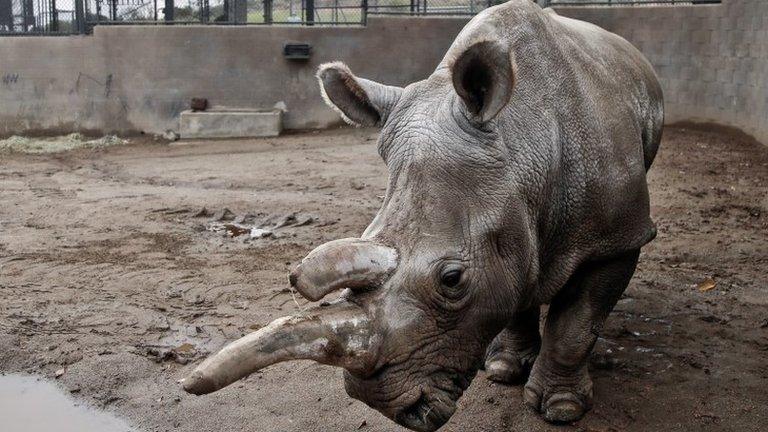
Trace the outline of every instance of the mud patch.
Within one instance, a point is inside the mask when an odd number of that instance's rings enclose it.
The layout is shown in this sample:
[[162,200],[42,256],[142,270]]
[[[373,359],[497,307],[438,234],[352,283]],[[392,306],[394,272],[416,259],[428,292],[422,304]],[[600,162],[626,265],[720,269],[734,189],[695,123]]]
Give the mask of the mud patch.
[[18,136],[14,136],[0,141],[0,152],[10,152],[34,154],[46,154],[63,152],[81,148],[95,149],[127,144],[130,142],[113,135],[109,135],[96,139],[88,139],[82,135],[77,133],[64,136],[45,138],[31,138]]
[[[137,138],[127,147],[92,152],[76,151],[52,156],[0,155],[0,329],[0,370],[54,377],[73,391],[76,399],[112,410],[145,430],[184,432],[257,430],[267,432],[373,431],[407,432],[346,394],[341,371],[301,361],[275,365],[206,398],[188,396],[178,384],[207,354],[281,316],[295,313],[309,305],[289,289],[287,274],[310,251],[326,241],[361,235],[380,207],[388,178],[373,141],[376,131],[360,128],[287,135],[275,139],[231,141],[180,146],[141,145]],[[768,203],[765,191],[768,174],[768,150],[763,146],[717,134],[668,128],[649,178],[653,218],[660,228],[658,238],[644,248],[636,276],[604,327],[590,363],[595,395],[594,409],[575,425],[550,426],[523,405],[521,387],[495,384],[478,375],[459,403],[459,411],[441,431],[520,430],[535,432],[592,431],[763,432],[768,414],[768,277]],[[234,237],[205,230],[211,220],[278,231],[279,236],[246,241],[250,233]],[[310,215],[317,219],[300,227],[301,215]],[[0,432],[10,430],[0,416]]]

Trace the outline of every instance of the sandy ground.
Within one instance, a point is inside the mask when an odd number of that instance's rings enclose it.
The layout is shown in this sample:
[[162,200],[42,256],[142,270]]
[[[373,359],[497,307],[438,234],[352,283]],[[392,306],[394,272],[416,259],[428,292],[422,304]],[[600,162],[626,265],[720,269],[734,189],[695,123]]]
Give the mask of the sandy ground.
[[[143,431],[403,431],[399,427],[344,393],[340,370],[305,362],[276,365],[212,396],[196,397],[184,394],[177,383],[205,354],[277,317],[295,312],[305,301],[295,300],[287,289],[286,273],[313,247],[325,241],[361,233],[379,206],[387,175],[375,151],[375,130],[349,129],[271,139],[167,145],[147,142],[106,149],[85,149],[54,155],[0,155],[0,371],[38,374],[56,378],[79,399],[115,412]],[[768,418],[768,148],[736,138],[709,132],[669,129],[650,177],[654,215],[660,236],[644,250],[637,274],[609,321],[590,363],[595,383],[595,410],[572,426],[552,427],[522,406],[520,388],[493,384],[480,373],[444,431],[691,431],[765,431]],[[295,212],[298,222],[276,230],[272,237],[246,241],[247,236],[227,237],[208,222],[225,207],[255,225],[273,226]]]

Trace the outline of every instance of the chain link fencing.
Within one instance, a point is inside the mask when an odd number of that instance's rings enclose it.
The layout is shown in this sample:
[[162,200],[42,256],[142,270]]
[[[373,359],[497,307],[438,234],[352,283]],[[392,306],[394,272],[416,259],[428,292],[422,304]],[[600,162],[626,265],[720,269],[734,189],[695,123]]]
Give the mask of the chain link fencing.
[[77,21],[75,6],[75,0],[0,0],[0,34],[74,34]]
[[[501,0],[0,0],[0,35],[64,35],[90,32],[95,25],[125,25],[138,24],[171,25],[197,24],[228,25],[290,24],[299,25],[364,25],[368,15],[473,15],[491,6],[505,2]],[[720,3],[720,0],[531,0],[543,5],[612,5],[693,4]]]

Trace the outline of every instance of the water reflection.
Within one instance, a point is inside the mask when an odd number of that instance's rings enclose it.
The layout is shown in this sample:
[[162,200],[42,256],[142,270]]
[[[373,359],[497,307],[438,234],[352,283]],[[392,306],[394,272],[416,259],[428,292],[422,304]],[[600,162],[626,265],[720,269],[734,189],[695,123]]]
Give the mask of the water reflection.
[[0,375],[0,431],[9,432],[137,432],[123,421],[106,412],[79,404],[54,384],[39,377],[12,374],[8,375]]

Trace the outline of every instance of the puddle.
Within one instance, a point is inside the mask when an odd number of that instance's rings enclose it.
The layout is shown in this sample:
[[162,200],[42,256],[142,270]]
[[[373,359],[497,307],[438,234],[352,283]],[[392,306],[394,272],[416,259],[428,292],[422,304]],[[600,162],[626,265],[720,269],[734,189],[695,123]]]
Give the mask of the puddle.
[[89,407],[73,399],[53,383],[34,376],[10,374],[11,375],[0,375],[0,418],[2,422],[1,430],[11,432],[137,432],[123,421],[106,412]]

